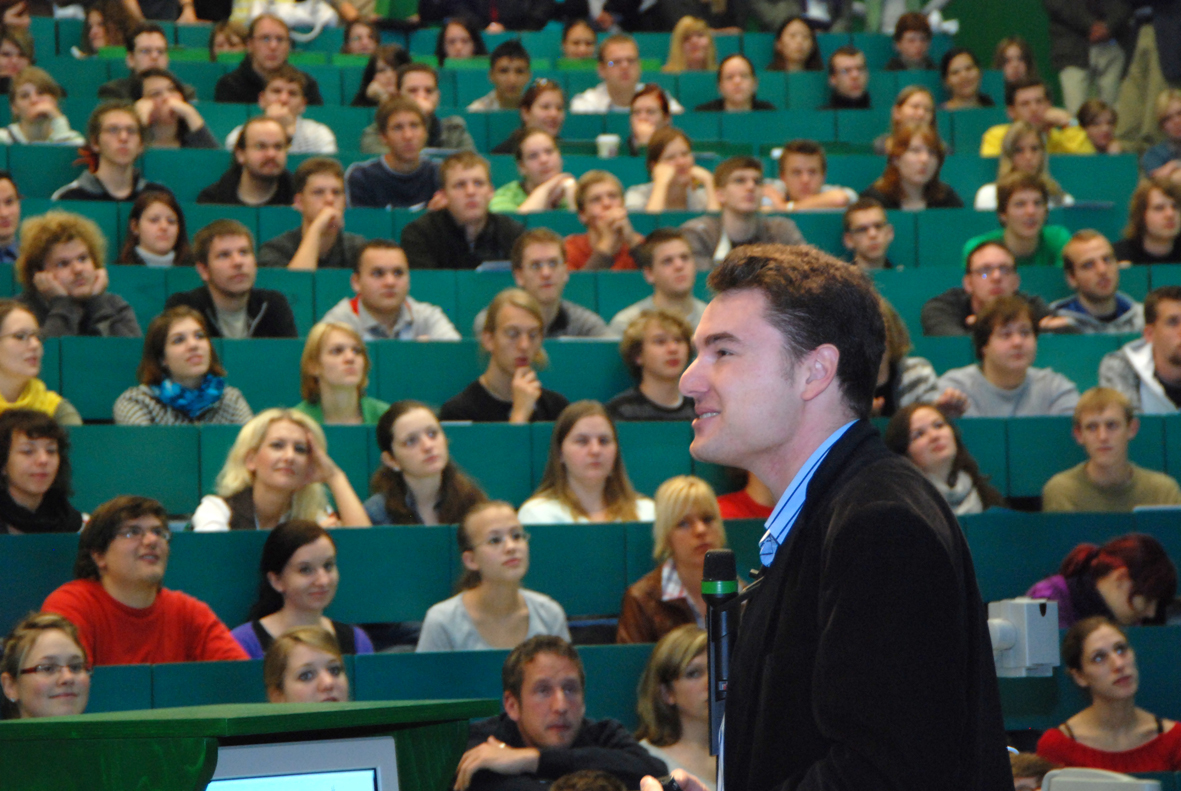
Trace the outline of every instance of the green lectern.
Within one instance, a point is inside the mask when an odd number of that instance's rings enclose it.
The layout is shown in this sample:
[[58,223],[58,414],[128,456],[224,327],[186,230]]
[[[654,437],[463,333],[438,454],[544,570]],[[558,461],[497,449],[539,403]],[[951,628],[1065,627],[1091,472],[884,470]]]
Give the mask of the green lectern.
[[0,785],[7,791],[233,791],[439,791],[445,789],[466,743],[468,719],[499,713],[498,700],[456,700],[446,701],[359,702],[335,704],[229,704],[0,722]]

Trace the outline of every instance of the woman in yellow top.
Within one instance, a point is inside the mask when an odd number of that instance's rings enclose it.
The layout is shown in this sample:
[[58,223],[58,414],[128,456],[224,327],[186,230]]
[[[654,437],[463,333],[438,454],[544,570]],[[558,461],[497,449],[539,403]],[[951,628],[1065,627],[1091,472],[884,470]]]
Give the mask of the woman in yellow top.
[[60,425],[82,425],[82,419],[77,409],[60,395],[48,390],[44,382],[39,379],[44,351],[40,329],[36,319],[30,311],[14,299],[0,300],[0,411],[16,407],[36,410],[52,416]]

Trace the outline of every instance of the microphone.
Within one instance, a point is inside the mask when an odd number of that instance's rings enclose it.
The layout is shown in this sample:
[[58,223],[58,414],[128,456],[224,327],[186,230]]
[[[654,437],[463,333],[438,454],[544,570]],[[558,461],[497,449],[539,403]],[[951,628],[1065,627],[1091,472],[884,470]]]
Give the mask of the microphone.
[[736,632],[736,614],[727,606],[737,597],[738,591],[735,556],[731,550],[722,549],[706,552],[701,592],[708,608],[706,615],[708,639],[708,666],[710,681],[709,705],[710,725],[710,754],[716,756],[720,750],[719,736],[725,710],[725,703],[730,657]]

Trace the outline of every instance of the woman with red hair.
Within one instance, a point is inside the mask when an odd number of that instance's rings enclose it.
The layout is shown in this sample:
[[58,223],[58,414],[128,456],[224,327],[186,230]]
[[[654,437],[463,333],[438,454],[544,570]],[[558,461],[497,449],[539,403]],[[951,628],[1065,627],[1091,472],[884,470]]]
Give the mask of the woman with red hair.
[[1176,568],[1159,542],[1150,535],[1130,534],[1113,539],[1100,547],[1093,544],[1080,544],[1066,556],[1057,574],[1035,584],[1026,595],[1033,598],[1055,600],[1059,605],[1059,628],[1071,628],[1077,621],[1094,616],[1103,616],[1125,626],[1147,623],[1164,623],[1165,607],[1174,597],[1177,581]]
[[946,154],[944,146],[934,128],[925,124],[907,124],[894,127],[887,147],[888,163],[882,176],[860,194],[862,198],[875,198],[886,209],[920,210],[930,208],[961,208],[964,204],[953,188],[938,179]]

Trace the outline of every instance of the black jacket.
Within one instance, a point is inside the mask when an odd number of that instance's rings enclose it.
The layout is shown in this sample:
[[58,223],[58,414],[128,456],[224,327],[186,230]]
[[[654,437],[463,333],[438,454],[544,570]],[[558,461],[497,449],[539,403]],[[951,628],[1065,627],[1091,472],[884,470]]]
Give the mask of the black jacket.
[[[629,789],[638,788],[640,779],[645,775],[660,776],[668,773],[667,765],[647,752],[618,721],[612,719],[592,720],[584,718],[578,733],[571,747],[541,750],[537,773],[504,776],[488,770],[480,770],[473,776],[470,791],[539,791],[548,788],[550,782],[572,772],[587,769],[606,771],[622,780]],[[497,716],[469,725],[468,750],[485,742],[492,735],[513,749],[526,746],[515,722],[503,713]]]
[[504,214],[490,213],[485,226],[471,247],[467,244],[465,229],[460,227],[447,209],[428,211],[403,228],[401,240],[403,248],[412,269],[446,269],[473,270],[485,261],[509,260],[514,242],[525,230],[521,223]]
[[1120,0],[1043,0],[1048,19],[1051,63],[1054,71],[1060,71],[1069,66],[1075,66],[1085,69],[1089,67],[1090,35],[1091,27],[1096,22],[1105,22],[1109,32],[1129,57],[1134,45],[1135,28],[1132,22],[1133,7],[1143,4]]
[[912,463],[888,451],[870,423],[860,420],[832,448],[809,485],[803,510],[746,607],[731,664],[725,727],[725,788],[746,791],[813,789],[956,789],[960,791],[1008,791],[1012,785],[990,639],[967,543],[948,505]]
[[[525,30],[540,30],[552,19],[558,18],[556,0],[498,0],[496,4],[497,10],[497,21],[510,31]],[[492,21],[489,0],[419,0],[418,11],[422,24],[439,23],[444,19],[459,16],[471,17],[479,21],[481,27],[485,27]]]
[[[234,70],[219,77],[215,87],[215,101],[221,103],[235,103],[256,104],[260,93],[265,90],[266,80],[254,70],[251,59],[248,54]],[[305,98],[308,105],[323,105],[323,100],[317,81],[310,75],[303,71],[307,81]]]
[[[280,292],[266,289],[254,288],[250,294],[247,305],[248,335],[253,338],[293,338],[298,336],[293,313],[284,295]],[[190,291],[174,293],[166,300],[165,309],[180,305],[189,306],[202,314],[207,323],[210,337],[223,337],[218,323],[216,309],[207,287],[202,286]]]
[[[235,161],[216,182],[201,190],[197,197],[197,203],[210,203],[236,205],[245,205],[239,196],[238,189],[243,168]],[[280,176],[277,190],[264,205],[289,206],[293,203],[294,193],[292,173],[285,169]]]

